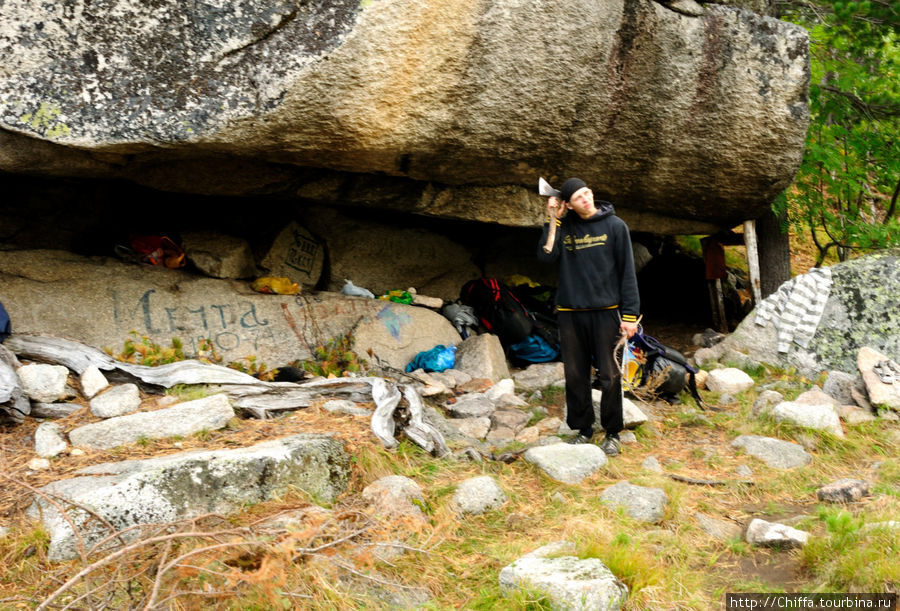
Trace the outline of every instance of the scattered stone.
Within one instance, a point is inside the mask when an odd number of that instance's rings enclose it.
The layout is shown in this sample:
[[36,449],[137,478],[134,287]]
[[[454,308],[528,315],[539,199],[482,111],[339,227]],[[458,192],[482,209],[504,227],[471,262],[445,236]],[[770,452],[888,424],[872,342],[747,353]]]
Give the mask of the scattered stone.
[[538,363],[530,365],[525,369],[512,375],[517,386],[525,390],[536,391],[552,385],[556,381],[564,377],[564,368],[562,362],[552,362],[548,363]]
[[874,409],[868,398],[867,392],[863,383],[862,389],[856,386],[851,389],[852,402],[864,409],[874,412]]
[[187,436],[203,430],[215,430],[223,428],[235,414],[226,394],[217,394],[205,398],[181,403],[169,408],[121,416],[82,426],[70,431],[69,438],[72,445],[105,449],[137,441],[142,438],[155,439],[177,436]]
[[486,378],[495,383],[502,379],[511,377],[504,351],[499,339],[496,335],[486,333],[467,338],[459,344],[456,356],[455,368],[470,374],[474,378]]
[[332,413],[338,413],[359,416],[371,416],[373,411],[360,407],[359,408],[355,402],[345,399],[333,399],[325,402],[322,406],[323,409]]
[[555,554],[575,551],[573,545],[563,543],[542,548],[517,560],[500,571],[499,582],[502,591],[508,593],[523,589],[537,592],[547,597],[553,609],[593,609],[607,611],[617,611],[622,607],[628,595],[628,588],[597,558],[580,559],[574,556],[564,556],[548,557]]
[[[431,372],[427,374],[431,380],[429,383],[436,386],[440,385],[445,387],[448,389],[454,389],[459,383],[456,377],[455,377],[449,373],[455,370],[446,370],[443,372]],[[459,372],[457,372],[461,375],[466,375]]]
[[793,443],[773,438],[750,435],[741,435],[731,442],[731,448],[742,448],[749,454],[764,461],[771,468],[788,469],[808,465],[812,460],[812,456],[807,453],[800,445]]
[[774,406],[784,401],[784,398],[782,394],[773,390],[765,390],[759,394],[752,407],[752,415],[755,417],[770,413]]
[[737,368],[743,370],[759,368],[760,363],[743,352],[727,346],[723,351],[720,357],[720,361],[724,363],[729,367]]
[[399,517],[425,521],[423,509],[425,505],[425,500],[419,485],[413,480],[407,477],[395,475],[383,477],[368,485],[362,492],[362,497],[369,505],[370,509],[376,517],[390,519]]
[[696,387],[700,390],[707,389],[707,382],[709,374],[709,371],[701,369],[695,374],[695,381]]
[[720,396],[718,401],[719,405],[733,405],[737,403],[737,399],[731,394],[727,393],[720,394]]
[[90,400],[90,412],[99,418],[111,418],[135,412],[139,409],[141,401],[139,389],[135,384],[123,384],[112,388]]
[[455,403],[445,404],[445,409],[450,417],[455,418],[475,418],[489,416],[493,413],[495,409],[493,404],[483,393],[470,393],[459,397]]
[[0,540],[8,535],[10,531],[9,527],[4,526],[0,526]]
[[471,418],[464,418],[453,420],[452,425],[462,434],[479,440],[484,439],[490,430],[492,420],[488,417],[473,417]]
[[715,363],[721,351],[712,347],[707,348],[701,348],[695,351],[693,357],[695,363],[699,367],[712,363]]
[[900,530],[900,521],[892,521],[882,521],[864,524],[861,528],[861,532],[868,534],[873,532],[884,531]]
[[45,458],[50,458],[58,455],[66,450],[68,446],[62,434],[62,432],[58,424],[49,422],[44,422],[38,426],[35,432],[35,453],[39,456]]
[[448,376],[455,382],[452,386],[456,387],[469,382],[472,380],[472,376],[469,374],[459,370],[460,369],[452,368],[454,369],[449,369],[442,372],[443,375]]
[[857,358],[857,365],[867,391],[870,403],[878,409],[887,409],[900,411],[900,380],[890,383],[885,383],[874,370],[876,365],[891,360],[888,356],[870,347],[864,347],[859,350]]
[[76,403],[32,403],[31,416],[38,418],[57,419],[67,417],[84,406]]
[[663,489],[639,486],[623,481],[606,488],[600,496],[602,501],[615,507],[623,507],[627,515],[636,520],[652,523],[659,523],[663,518],[668,500]]
[[582,444],[574,445],[566,443],[556,443],[551,445],[529,448],[524,455],[524,459],[528,462],[534,464],[544,471],[548,476],[559,482],[570,484],[576,484],[606,465],[608,461],[606,454],[597,446],[593,444]]
[[544,432],[553,431],[557,431],[562,423],[562,422],[559,418],[554,416],[555,417],[550,417],[539,420],[535,425],[540,431]]
[[814,387],[798,395],[794,400],[795,403],[810,405],[830,405],[835,408],[841,404],[834,399],[834,398],[827,394],[817,387]]
[[474,378],[470,377],[469,380],[458,385],[458,390],[463,393],[478,393],[483,394],[493,386],[493,382],[486,378]]
[[316,505],[309,505],[300,508],[291,510],[277,514],[265,520],[258,525],[262,528],[278,530],[282,529],[293,530],[300,530],[310,522],[323,523],[333,516],[334,512],[332,510]]
[[[320,242],[309,230],[291,220],[272,241],[268,250],[262,257],[259,265],[267,271],[266,275],[280,277],[289,277],[291,281],[306,287],[312,287],[316,285],[322,273],[325,257],[324,247]],[[353,276],[338,275],[337,278],[353,278]]]
[[71,396],[70,391],[67,387],[67,380],[69,371],[65,366],[44,364],[30,364],[21,366],[16,372],[21,382],[24,393],[34,402],[51,403],[65,399]]
[[841,419],[848,424],[854,425],[877,420],[876,416],[867,410],[859,407],[848,405],[844,405],[839,408]]
[[660,0],[665,6],[674,11],[689,17],[699,17],[705,15],[705,8],[695,0]]
[[109,386],[109,383],[98,367],[92,364],[85,368],[80,377],[80,381],[83,394],[88,399],[92,398],[99,392]]
[[752,477],[753,473],[752,469],[746,465],[738,465],[735,469],[736,474],[742,477]]
[[[208,513],[225,513],[281,495],[291,488],[299,488],[326,502],[332,501],[346,489],[350,476],[349,458],[340,442],[329,436],[300,434],[233,450],[189,451],[156,458],[99,464],[78,471],[79,477],[54,482],[40,489],[79,505],[87,506],[117,529],[124,529],[137,524],[157,524]],[[48,555],[53,561],[76,557],[76,539],[69,521],[65,519],[45,500],[38,497],[27,513],[41,519],[51,538]],[[89,547],[109,534],[98,520],[78,508],[67,512]],[[136,537],[140,531],[134,530],[125,535],[126,541]]]
[[748,527],[745,538],[748,543],[759,546],[792,548],[793,547],[801,547],[808,542],[809,534],[783,524],[769,522],[759,519],[753,519]]
[[412,294],[413,298],[412,304],[415,305],[425,307],[440,311],[444,304],[444,299],[437,297],[432,297],[421,295],[407,291]]
[[699,512],[695,512],[693,516],[695,520],[703,531],[716,539],[724,541],[740,538],[742,530],[740,526],[731,522],[725,520],[717,519]]
[[245,239],[208,231],[201,232],[186,232],[181,234],[182,242],[186,257],[201,273],[214,278],[232,278],[237,279],[253,277],[257,275],[257,268],[250,245]]
[[511,429],[516,433],[520,431],[527,424],[531,417],[530,413],[515,409],[498,409],[489,416],[494,427],[505,427]]
[[786,422],[813,429],[827,431],[839,437],[845,437],[838,414],[831,402],[820,404],[802,403],[795,401],[785,401],[775,406],[771,412],[774,419],[780,422]]
[[[648,416],[627,397],[623,397],[623,422],[626,429],[632,429],[636,428],[649,420]],[[602,431],[601,418],[601,407],[602,391],[593,388],[591,391],[592,403],[595,416],[594,431]]]
[[508,394],[514,394],[515,390],[515,383],[512,378],[505,378],[498,381],[489,389],[484,393],[487,398],[493,402],[497,402],[501,396]]
[[[625,429],[634,429],[649,420],[648,416],[629,399],[626,396],[623,400],[623,418]],[[594,403],[598,423],[600,421],[599,414],[599,395]]]
[[69,452],[70,456],[72,456],[76,457],[85,455],[86,453],[85,451],[79,448],[72,448]]
[[482,476],[469,479],[460,483],[453,497],[453,502],[456,508],[460,513],[477,515],[500,508],[506,502],[507,497],[493,477],[489,476]]
[[859,384],[863,384],[860,376],[851,374],[836,370],[828,371],[827,377],[822,388],[823,392],[827,394],[836,400],[838,404],[845,405],[851,405],[855,404],[852,393],[852,389]]
[[516,395],[509,393],[502,395],[495,401],[495,405],[499,408],[509,408],[507,407],[520,408],[526,407],[529,405],[527,401]]
[[819,500],[828,502],[839,503],[848,503],[858,501],[862,498],[869,495],[869,483],[863,480],[848,478],[843,478],[819,488],[816,493]]
[[50,461],[46,458],[35,458],[30,460],[27,465],[29,469],[34,471],[45,470],[50,468]]
[[706,382],[707,388],[712,391],[719,393],[738,394],[754,386],[754,382],[752,378],[742,370],[733,367],[731,368],[716,369],[710,372]]
[[637,443],[637,438],[634,432],[627,430],[626,431],[622,431],[619,435],[620,442],[623,444],[633,444]]
[[500,426],[491,429],[484,440],[494,445],[505,445],[510,443],[515,440],[516,432],[511,428]]
[[541,430],[535,426],[530,426],[524,428],[516,434],[515,441],[527,445],[533,444],[539,440]]
[[423,397],[429,397],[443,395],[451,393],[451,388],[441,383],[435,383],[433,384],[429,384],[425,386],[421,393]]
[[648,471],[656,473],[662,473],[663,469],[657,458],[654,456],[648,456],[642,463],[642,468]]

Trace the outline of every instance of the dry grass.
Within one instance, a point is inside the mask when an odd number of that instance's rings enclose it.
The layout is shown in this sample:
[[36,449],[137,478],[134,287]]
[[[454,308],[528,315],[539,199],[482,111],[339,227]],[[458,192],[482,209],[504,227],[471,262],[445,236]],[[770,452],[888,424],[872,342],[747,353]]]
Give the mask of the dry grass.
[[[638,440],[600,471],[576,486],[558,483],[524,461],[479,463],[436,459],[404,441],[394,453],[381,449],[365,417],[332,414],[315,406],[272,421],[236,420],[226,429],[179,440],[155,440],[125,448],[54,458],[48,471],[31,472],[33,420],[15,429],[0,430],[0,444],[6,480],[0,500],[0,523],[12,526],[12,534],[0,541],[0,608],[33,608],[79,572],[102,559],[102,554],[64,564],[46,560],[47,534],[21,516],[35,489],[53,480],[73,476],[79,468],[100,462],[156,456],[198,448],[233,448],[300,432],[331,433],[343,441],[354,461],[349,491],[326,513],[311,511],[308,498],[300,492],[262,503],[224,520],[213,516],[166,526],[165,533],[194,533],[171,544],[150,532],[119,562],[97,568],[90,579],[70,588],[59,600],[102,586],[115,591],[113,608],[136,608],[147,604],[157,583],[157,602],[182,591],[168,603],[173,609],[265,609],[276,608],[353,609],[412,604],[420,591],[426,592],[432,609],[541,609],[546,604],[528,593],[509,596],[500,593],[496,576],[504,566],[541,545],[560,540],[574,541],[579,555],[599,557],[631,588],[627,609],[717,609],[725,591],[844,589],[875,586],[872,582],[843,581],[841,568],[822,558],[805,559],[797,552],[753,549],[740,541],[716,541],[701,530],[692,517],[696,511],[744,526],[754,517],[772,520],[804,516],[802,525],[816,537],[829,537],[814,489],[839,477],[862,477],[874,483],[877,493],[848,509],[869,521],[900,518],[897,484],[898,465],[888,437],[890,425],[849,427],[844,441],[748,418],[752,394],[721,413],[696,414],[687,407],[655,402],[645,407],[654,419],[637,430]],[[410,476],[421,486],[426,499],[424,522],[378,519],[368,513],[357,493],[380,477],[395,474]],[[785,473],[732,450],[728,444],[739,433],[769,434],[816,443],[813,465]],[[639,523],[599,502],[598,495],[606,486],[621,481],[664,489],[670,502],[662,523]],[[502,509],[479,516],[457,516],[450,499],[458,482],[482,474],[494,476],[509,498]],[[900,552],[890,537],[870,542],[857,538],[856,544],[871,553]],[[293,527],[262,527],[269,519],[285,512],[302,516]],[[84,409],[59,422],[66,431],[93,419]],[[889,568],[878,574],[880,592],[898,588]],[[663,465],[663,473],[646,472],[641,462],[652,454]],[[726,483],[714,486],[694,485],[671,479],[670,475]],[[752,485],[734,473],[741,463],[753,468]],[[183,554],[192,554],[174,565],[166,565]]]

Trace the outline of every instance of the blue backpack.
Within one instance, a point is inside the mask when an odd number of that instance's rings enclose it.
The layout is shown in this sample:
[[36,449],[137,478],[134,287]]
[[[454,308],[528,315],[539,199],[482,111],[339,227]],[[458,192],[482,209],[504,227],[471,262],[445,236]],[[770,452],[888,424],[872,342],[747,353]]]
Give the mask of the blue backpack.
[[0,343],[2,343],[12,332],[10,317],[0,301]]

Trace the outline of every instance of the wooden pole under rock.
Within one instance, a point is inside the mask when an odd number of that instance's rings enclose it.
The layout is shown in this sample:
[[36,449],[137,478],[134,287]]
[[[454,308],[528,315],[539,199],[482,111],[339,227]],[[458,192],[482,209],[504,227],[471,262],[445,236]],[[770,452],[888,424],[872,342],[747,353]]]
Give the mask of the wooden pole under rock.
[[754,300],[754,305],[757,305],[762,301],[761,294],[760,273],[755,220],[747,220],[743,222],[744,239],[751,287]]

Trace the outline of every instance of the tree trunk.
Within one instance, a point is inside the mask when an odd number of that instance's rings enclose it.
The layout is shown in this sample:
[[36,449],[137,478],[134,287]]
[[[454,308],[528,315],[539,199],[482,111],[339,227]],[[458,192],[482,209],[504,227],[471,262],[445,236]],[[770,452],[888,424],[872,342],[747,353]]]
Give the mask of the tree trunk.
[[782,220],[771,209],[756,220],[757,237],[759,252],[761,292],[763,299],[776,291],[781,284],[791,278],[790,265],[790,250],[789,237],[787,231],[782,232]]

